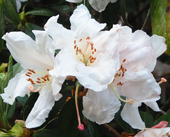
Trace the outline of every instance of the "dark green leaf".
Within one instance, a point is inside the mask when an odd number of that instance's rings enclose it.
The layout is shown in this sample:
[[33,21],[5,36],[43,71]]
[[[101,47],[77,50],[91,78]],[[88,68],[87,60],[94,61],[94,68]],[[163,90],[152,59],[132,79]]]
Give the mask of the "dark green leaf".
[[26,23],[25,26],[25,33],[31,37],[31,38],[35,40],[35,36],[32,31],[33,30],[45,30],[43,28],[31,23]]
[[170,127],[170,112],[166,114],[165,114],[159,118],[155,121],[154,125],[156,125],[162,121],[167,121],[168,123],[168,127]]
[[56,5],[58,6],[53,6],[52,8],[57,10],[63,13],[68,13],[72,10],[70,6],[66,5]]
[[35,132],[34,131],[33,137],[59,137],[58,133],[51,130],[45,129],[41,129],[43,130],[39,130]]
[[[73,96],[64,106],[60,113],[58,120],[58,130],[61,137],[76,137],[78,135],[79,131],[77,127],[78,127],[78,123],[76,110],[75,103],[75,99]],[[79,106],[80,116],[82,119],[82,103],[80,99],[79,100]]]
[[24,105],[28,98],[28,95],[25,95],[25,97],[22,97],[18,96],[17,99],[22,106]]
[[44,8],[40,7],[33,10],[29,11],[24,15],[34,15],[47,16],[51,17],[52,16],[56,15],[57,14],[53,11],[47,8]]
[[146,112],[140,112],[140,115],[147,128],[152,128],[150,127],[154,126],[154,119],[151,114],[150,114]]
[[4,35],[5,31],[5,27],[4,14],[4,0],[0,0],[0,31],[1,29],[0,34],[0,52],[1,52],[4,44],[4,40],[2,40],[2,36]]
[[6,81],[5,85],[7,86],[8,83],[11,78],[13,78],[13,60],[12,56],[9,57],[8,68],[8,72],[6,77]]
[[119,7],[120,9],[119,4],[121,2],[117,1],[116,3],[112,3],[108,4],[105,10],[103,11],[102,16],[104,22],[106,22],[108,27],[111,28],[115,22],[118,14],[119,12]]
[[16,1],[14,0],[4,0],[5,12],[5,13],[7,17],[12,23],[19,24],[20,23],[20,19],[16,8]]
[[47,129],[57,131],[58,122],[58,118],[56,118],[52,120],[46,125],[45,129]]
[[28,115],[32,109],[39,95],[38,91],[37,93],[32,93],[30,97],[28,98],[23,107],[21,112],[23,119],[23,120],[27,120],[26,119]]
[[48,117],[46,121],[48,122],[49,121],[53,119],[58,113],[64,105],[64,104],[69,96],[70,98],[71,96],[71,91],[70,87],[62,87],[61,91],[59,92],[63,95],[61,99],[55,102],[55,104],[50,112]]
[[10,108],[8,112],[8,115],[7,116],[9,120],[13,115],[15,111],[16,105],[16,100],[11,107],[10,105]]

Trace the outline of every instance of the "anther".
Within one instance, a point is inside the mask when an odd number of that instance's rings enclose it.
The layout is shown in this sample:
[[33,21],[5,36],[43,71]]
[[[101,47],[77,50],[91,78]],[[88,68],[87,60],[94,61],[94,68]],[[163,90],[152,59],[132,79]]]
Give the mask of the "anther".
[[125,58],[123,61],[123,64],[126,60]]
[[27,74],[26,74],[25,75],[29,77],[31,76]]
[[164,78],[161,78],[161,81],[157,83],[159,84],[161,84],[168,81]]
[[74,40],[74,44],[76,44],[76,40]]
[[81,39],[78,41],[81,42],[83,40]]

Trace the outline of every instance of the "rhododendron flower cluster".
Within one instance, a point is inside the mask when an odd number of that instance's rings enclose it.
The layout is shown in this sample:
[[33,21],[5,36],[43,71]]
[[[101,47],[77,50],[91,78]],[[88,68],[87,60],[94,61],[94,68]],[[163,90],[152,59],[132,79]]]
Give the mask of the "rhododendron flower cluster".
[[[70,19],[71,24],[70,29],[67,29],[57,22],[59,15],[50,18],[44,26],[45,31],[33,31],[36,37],[35,41],[25,34],[21,32],[13,32],[5,34],[3,38],[7,42],[7,47],[10,51],[13,57],[24,69],[13,78],[5,89],[5,93],[1,94],[4,102],[12,104],[17,96],[22,96],[22,97],[31,92],[39,92],[40,96],[38,98],[25,123],[27,128],[32,128],[37,127],[43,124],[54,104],[54,102],[59,100],[63,96],[59,93],[65,80],[74,79],[77,81],[75,94],[77,94],[80,85],[85,90],[87,90],[87,94],[82,98],[83,104],[83,115],[88,119],[99,124],[107,123],[114,119],[116,112],[121,108],[121,102],[125,103],[121,112],[121,118],[134,128],[139,129],[145,128],[145,124],[142,120],[139,114],[138,108],[143,102],[145,104],[155,111],[160,111],[156,101],[160,99],[161,90],[159,85],[155,80],[151,72],[152,72],[156,64],[156,59],[165,52],[166,48],[165,39],[160,36],[154,35],[150,37],[140,29],[134,32],[127,26],[114,25],[109,31],[105,30],[106,24],[104,23],[99,23],[93,19],[85,6],[81,4],[74,11]],[[101,3],[93,0],[89,0],[89,2],[97,11],[102,11],[110,1],[104,0]],[[56,56],[55,54],[55,50],[60,50]],[[82,2],[73,0],[69,2]],[[121,98],[122,95],[125,99]],[[116,2],[114,0],[110,2]]]

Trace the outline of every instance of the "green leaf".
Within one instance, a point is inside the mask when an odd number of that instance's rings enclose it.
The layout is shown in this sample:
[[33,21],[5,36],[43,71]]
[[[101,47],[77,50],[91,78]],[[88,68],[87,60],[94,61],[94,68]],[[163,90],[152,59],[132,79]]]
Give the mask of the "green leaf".
[[87,124],[87,129],[86,127],[84,131],[80,131],[77,137],[101,137],[101,133],[99,131],[99,129],[98,129],[96,124],[88,120],[86,120]]
[[150,127],[154,126],[154,119],[151,114],[150,114],[146,112],[140,112],[140,115],[147,128],[152,128]]
[[31,37],[31,38],[35,40],[35,36],[32,31],[33,30],[45,30],[43,28],[31,23],[26,23],[25,26],[25,33]]
[[5,13],[7,17],[12,23],[19,24],[20,23],[20,19],[17,11],[16,5],[16,1],[14,0],[4,0]]
[[67,5],[56,5],[58,6],[53,6],[52,9],[55,9],[63,13],[68,13],[72,11],[71,7]]
[[62,87],[61,91],[59,92],[63,95],[62,98],[60,100],[56,101],[55,100],[55,104],[49,114],[48,118],[46,120],[47,122],[53,119],[58,113],[64,105],[64,104],[69,96],[70,98],[71,96],[71,88],[67,86],[68,87]]
[[48,123],[45,127],[45,129],[47,129],[57,131],[58,122],[58,118],[56,118],[54,119],[49,122]]
[[1,52],[4,44],[4,40],[2,40],[2,36],[4,35],[5,31],[5,24],[4,11],[4,0],[0,0],[0,31],[1,29],[0,34],[0,52]]
[[154,124],[155,125],[159,124],[161,121],[167,121],[168,123],[168,127],[170,127],[170,112],[166,114],[165,114],[156,120]]
[[12,56],[9,57],[8,68],[8,72],[6,76],[6,81],[5,85],[7,86],[8,83],[11,78],[13,78],[13,60]]
[[55,15],[57,14],[53,11],[47,8],[37,7],[39,8],[35,8],[34,10],[29,11],[24,15],[34,15],[45,16],[49,16],[50,17]]
[[59,137],[58,133],[54,131],[46,129],[41,129],[43,130],[39,130],[35,132],[34,131],[33,137]]
[[25,97],[22,97],[18,96],[17,99],[22,106],[24,105],[28,98],[28,95],[25,95]]
[[120,6],[119,5],[120,1],[115,2],[117,3],[112,3],[108,4],[108,5],[104,11],[103,10],[102,17],[104,22],[106,22],[108,27],[111,28],[112,27],[115,22],[116,24],[115,20],[116,22],[117,14],[118,16]]
[[13,67],[13,74],[14,76],[18,73],[22,71],[23,69],[19,63],[16,63]]
[[[75,99],[73,96],[64,106],[60,113],[58,120],[58,131],[61,137],[76,137],[80,131],[79,131],[77,127],[78,127],[78,123],[76,110],[75,103]],[[79,104],[80,117],[82,118],[82,103],[80,99],[78,100]]]
[[152,29],[152,33],[155,34],[162,36],[166,38],[167,48],[166,54],[170,55],[170,2],[167,0],[152,0],[151,3],[151,21]]
[[13,115],[15,111],[16,105],[16,100],[11,107],[10,105],[10,108],[8,112],[7,118],[10,119]]
[[22,109],[21,114],[23,118],[23,120],[27,120],[26,119],[33,107],[39,95],[38,91],[37,93],[32,93],[31,95],[27,100],[24,105]]

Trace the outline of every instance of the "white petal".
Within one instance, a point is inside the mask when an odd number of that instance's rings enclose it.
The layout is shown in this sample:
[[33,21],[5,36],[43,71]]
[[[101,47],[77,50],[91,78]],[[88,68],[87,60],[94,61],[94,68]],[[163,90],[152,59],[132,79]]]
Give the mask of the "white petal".
[[128,103],[127,102],[124,106],[123,111],[122,109],[121,115],[122,119],[127,122],[127,123],[131,125],[132,128],[137,129],[141,129],[145,128],[145,124],[142,120],[139,114],[138,108],[135,108]]
[[90,5],[97,11],[100,12],[104,11],[108,3],[113,2],[111,3],[118,1],[116,0],[89,0]]
[[107,123],[114,119],[115,114],[119,109],[121,104],[120,104],[119,100],[115,96],[113,92],[109,86],[109,88],[103,91],[99,92],[95,92],[91,90],[88,90],[87,94],[83,98],[83,112],[84,116],[90,120],[95,122],[99,124],[102,124]]
[[156,64],[156,59],[154,50],[152,46],[151,39],[146,33],[140,30],[136,30],[133,34],[131,29],[127,27],[121,27],[119,30],[120,35],[119,48],[120,55],[120,59],[121,63],[125,58],[127,60],[123,63],[124,67],[133,71],[137,71],[145,67],[149,69],[151,70],[152,72]]
[[56,15],[58,16],[54,16],[50,18],[47,22],[44,27],[48,34],[53,38],[55,47],[56,49],[60,49],[69,48],[71,45],[72,47],[74,43],[70,43],[70,41],[74,42],[74,38],[75,38],[74,34],[75,33],[70,30],[65,29],[61,24],[57,23],[58,17],[60,16]]
[[66,0],[66,1],[74,3],[79,3],[83,1],[81,0]]
[[33,109],[32,109],[27,118],[25,124],[27,128],[33,128],[41,126],[45,121],[46,117],[47,118],[50,111],[54,105],[55,101],[55,100],[52,93],[51,89],[50,84],[46,84],[39,92],[40,95],[39,96],[35,104],[34,105]]
[[152,45],[155,51],[156,57],[158,57],[166,51],[167,47],[167,45],[165,43],[165,38],[160,36],[154,35],[150,37],[152,38],[151,39]]
[[71,17],[70,18],[71,26],[71,30],[75,31],[76,32],[76,36],[81,38],[83,39],[88,37],[89,36],[91,38],[95,37],[98,32],[103,29],[107,25],[105,24],[101,24],[96,21],[93,19],[91,19],[91,16],[88,10],[85,6],[81,4],[81,5],[76,8],[73,13]]
[[121,81],[123,84],[122,86],[118,86],[120,94],[128,98],[129,99],[133,99],[134,103],[141,102],[150,102],[158,100],[160,98],[159,96],[161,92],[160,86],[159,85],[155,80],[151,73],[146,69],[142,69],[141,71],[136,72],[126,71],[124,76]]
[[52,89],[53,95],[55,99],[55,101],[58,101],[62,96],[63,95],[58,92],[62,89],[61,88],[63,83],[65,79],[65,77],[60,77],[60,79],[58,78],[59,79],[55,78],[53,79],[52,83],[51,87],[52,85]]
[[156,101],[152,101],[154,102],[144,102],[145,104],[155,111],[161,111]]
[[7,47],[10,51],[14,59],[19,63],[20,63],[23,68],[38,69],[49,69],[53,68],[52,62],[51,61],[47,54],[41,54],[39,50],[38,52],[36,49],[36,42],[34,41],[28,36],[25,33],[21,32],[12,32],[5,34],[3,37],[4,41],[5,39],[7,43]]
[[19,12],[20,8],[21,8],[21,4],[20,0],[16,0],[17,11]]
[[4,89],[4,93],[2,94],[1,95],[2,98],[4,102],[9,103],[11,106],[15,100],[15,98],[19,96],[23,97],[27,94],[29,93],[28,88],[28,87],[30,84],[31,83],[26,80],[26,75],[25,77],[26,70],[24,70],[19,73],[15,75],[15,77],[10,80],[7,87]]
[[167,128],[159,128],[155,129],[157,128],[151,129],[153,128],[147,128],[141,131],[134,136],[135,137],[168,137],[170,133],[170,127],[165,127]]

